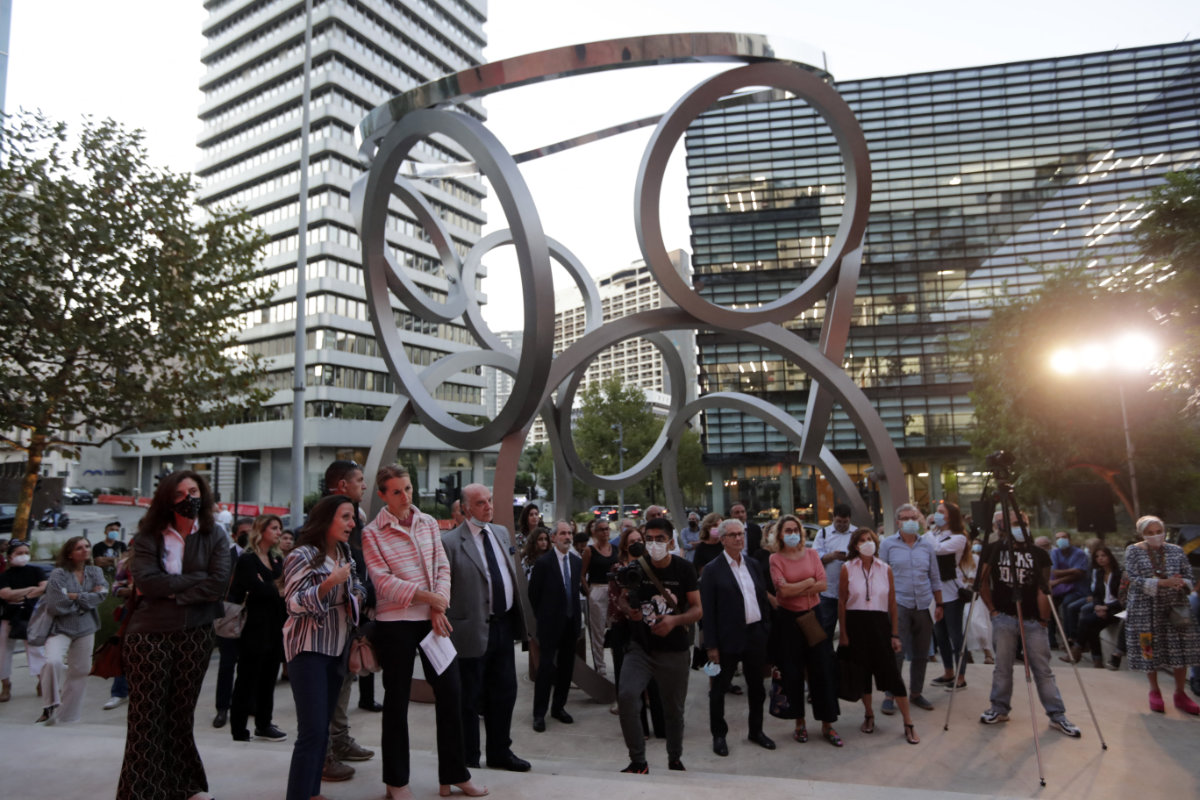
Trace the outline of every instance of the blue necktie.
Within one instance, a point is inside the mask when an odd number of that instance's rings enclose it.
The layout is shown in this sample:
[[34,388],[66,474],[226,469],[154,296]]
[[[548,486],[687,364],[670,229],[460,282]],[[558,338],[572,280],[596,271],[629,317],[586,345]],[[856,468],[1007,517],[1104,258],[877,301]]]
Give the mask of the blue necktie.
[[489,528],[482,526],[483,546],[491,580],[491,597],[492,614],[497,617],[507,612],[503,577],[496,557],[491,546]]

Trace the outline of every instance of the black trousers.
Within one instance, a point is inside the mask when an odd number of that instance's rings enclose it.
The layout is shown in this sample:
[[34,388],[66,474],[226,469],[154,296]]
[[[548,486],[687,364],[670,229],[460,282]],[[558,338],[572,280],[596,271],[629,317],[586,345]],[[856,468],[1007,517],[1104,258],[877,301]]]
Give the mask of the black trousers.
[[747,685],[747,697],[749,708],[748,726],[751,737],[762,732],[763,711],[766,694],[764,686],[764,673],[767,662],[767,627],[762,621],[748,625],[746,649],[739,652],[719,651],[721,672],[712,681],[709,692],[710,731],[713,736],[727,736],[728,728],[724,715],[725,695],[734,675],[737,666],[740,662]]
[[230,732],[235,735],[247,732],[248,716],[254,715],[256,729],[266,729],[272,725],[275,686],[279,661],[283,655],[282,628],[273,636],[253,637],[234,640],[238,643],[237,672],[232,694],[232,703],[230,707]]
[[462,727],[466,761],[467,765],[479,763],[481,751],[479,728],[479,717],[482,712],[486,734],[487,762],[503,763],[512,756],[510,731],[517,690],[514,645],[510,612],[490,624],[487,648],[483,656],[476,658],[458,658],[463,689],[462,700]]
[[784,691],[795,718],[805,719],[805,675],[807,671],[814,715],[819,721],[832,723],[838,719],[840,709],[836,694],[835,667],[831,641],[828,637],[815,646],[810,645],[796,622],[800,614],[780,607],[775,613],[775,632],[778,645],[777,664],[780,670]]
[[376,621],[371,639],[380,662],[385,690],[382,720],[382,768],[384,784],[400,787],[408,785],[410,773],[409,734],[407,716],[415,658],[420,655],[425,677],[434,691],[439,783],[446,785],[461,783],[471,779],[464,756],[461,708],[462,689],[458,659],[454,661],[438,676],[419,645],[432,629],[430,621]]
[[214,637],[219,654],[218,672],[216,690],[215,706],[218,711],[230,709],[239,649],[239,640],[218,636]]
[[540,659],[537,670],[533,706],[533,718],[541,718],[545,716],[548,706],[556,712],[563,709],[567,700],[576,660],[575,647],[579,624],[565,626],[556,638],[542,639],[539,629]]

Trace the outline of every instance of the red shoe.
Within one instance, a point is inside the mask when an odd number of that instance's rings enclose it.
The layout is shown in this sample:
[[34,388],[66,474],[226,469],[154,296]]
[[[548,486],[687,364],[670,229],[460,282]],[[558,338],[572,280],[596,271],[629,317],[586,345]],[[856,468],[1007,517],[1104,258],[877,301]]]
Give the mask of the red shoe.
[[1176,708],[1193,715],[1200,715],[1200,706],[1183,692],[1176,692],[1174,695],[1174,704]]
[[1151,690],[1149,693],[1149,701],[1150,709],[1155,712],[1165,712],[1165,705],[1160,691],[1156,690]]

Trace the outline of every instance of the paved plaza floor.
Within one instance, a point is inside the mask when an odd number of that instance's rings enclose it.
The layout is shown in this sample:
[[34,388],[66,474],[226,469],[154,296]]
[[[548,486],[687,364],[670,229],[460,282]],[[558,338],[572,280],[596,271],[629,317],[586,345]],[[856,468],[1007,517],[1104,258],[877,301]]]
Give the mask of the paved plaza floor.
[[[1047,786],[1039,787],[1028,700],[1021,670],[1016,671],[1012,721],[991,727],[980,724],[977,716],[987,705],[992,667],[971,664],[967,670],[968,687],[956,695],[948,732],[942,729],[949,695],[940,690],[925,691],[936,707],[933,712],[914,710],[920,746],[905,743],[900,716],[878,716],[874,735],[861,734],[862,706],[843,703],[837,726],[846,746],[837,750],[819,738],[819,723],[810,720],[810,742],[800,745],[790,739],[791,722],[767,718],[766,731],[779,745],[772,753],[746,741],[746,704],[743,697],[728,697],[730,757],[713,755],[707,723],[706,677],[692,671],[683,759],[687,773],[668,772],[663,741],[648,742],[649,776],[619,775],[628,760],[617,721],[608,706],[588,702],[580,691],[572,691],[568,707],[576,722],[568,726],[547,718],[548,731],[538,734],[531,730],[532,685],[525,677],[524,654],[518,653],[521,682],[513,728],[514,752],[533,763],[532,773],[520,774],[479,769],[474,776],[498,797],[730,800],[730,792],[753,792],[756,798],[886,798],[1017,797],[1139,800],[1200,797],[1200,721],[1169,706],[1165,714],[1152,714],[1146,706],[1146,680],[1139,674],[1080,668],[1108,748],[1103,750],[1072,669],[1055,658],[1054,670],[1071,718],[1084,733],[1078,741],[1051,730],[1034,699]],[[125,706],[105,712],[109,682],[89,677],[83,723],[47,728],[33,724],[41,705],[21,655],[16,656],[12,702],[0,705],[0,798],[73,800],[114,796],[124,746]],[[275,723],[292,737],[287,743],[233,743],[228,730],[211,728],[216,670],[215,656],[199,704],[196,734],[214,795],[221,800],[265,800],[284,796],[296,717],[288,684],[279,683]],[[414,796],[437,797],[433,706],[414,704],[410,710]],[[324,785],[330,800],[376,800],[384,795],[378,758],[355,765],[359,773],[350,782]],[[381,716],[355,709],[351,713],[352,732],[362,745],[379,748]]]

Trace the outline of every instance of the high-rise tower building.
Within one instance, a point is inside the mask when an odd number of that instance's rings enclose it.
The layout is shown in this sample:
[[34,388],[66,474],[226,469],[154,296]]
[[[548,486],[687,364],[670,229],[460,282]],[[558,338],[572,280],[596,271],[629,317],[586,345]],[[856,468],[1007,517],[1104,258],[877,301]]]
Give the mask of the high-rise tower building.
[[[354,129],[369,111],[399,92],[481,63],[487,0],[315,0],[312,17],[311,119],[307,240],[305,493],[316,492],[325,466],[337,457],[363,461],[380,434],[377,423],[394,400],[396,387],[378,351],[367,312],[360,246],[349,206],[350,187],[365,169],[355,147]],[[276,286],[270,305],[252,313],[240,341],[247,352],[268,356],[270,388],[277,390],[260,415],[241,424],[200,434],[194,447],[163,455],[163,461],[207,463],[217,456],[242,456],[241,496],[251,502],[288,504],[291,493],[292,395],[295,332],[301,124],[305,21],[305,0],[207,0],[205,8],[201,120],[200,203],[246,208],[271,239],[262,263],[261,279]],[[480,238],[484,185],[476,178],[422,181],[426,196],[443,218],[461,254]],[[435,249],[408,210],[393,202],[388,238],[393,256],[432,296],[444,296],[449,287]],[[466,469],[485,477],[484,455],[452,452],[421,428],[412,428],[402,444],[405,463],[415,470],[419,491],[431,491],[442,473]],[[413,364],[428,364],[473,340],[463,325],[432,325],[413,317],[394,299],[392,307]],[[460,372],[436,391],[453,413],[482,414],[483,377]],[[414,150],[417,160],[456,163],[470,158],[451,142],[427,140]],[[462,109],[483,119],[482,107],[476,100]]]
[[[1077,262],[1096,272],[1096,279],[1154,279],[1129,251],[1130,231],[1146,213],[1139,198],[1168,172],[1200,164],[1200,43],[1192,41],[1083,55],[838,83],[837,87],[863,126],[872,162],[873,190],[863,265],[843,365],[879,411],[905,464],[911,495],[919,501],[978,494],[980,479],[965,437],[973,419],[965,352],[957,347],[1005,295],[1031,291],[1057,266]],[[841,215],[844,175],[835,142],[826,124],[803,102],[783,98],[710,111],[693,123],[687,135],[694,271],[701,293],[712,302],[743,307],[769,302],[799,283],[822,261]],[[729,487],[716,508],[740,498],[757,508],[779,507],[783,498],[827,516],[829,497],[778,432],[733,410],[706,413],[706,458],[713,470],[713,487]],[[803,370],[733,336],[706,332],[699,337],[701,391],[742,391],[760,394],[804,418],[809,381]],[[825,441],[855,476],[866,471],[866,450],[848,417],[836,410]],[[787,325],[815,342],[823,322],[823,302]]]

